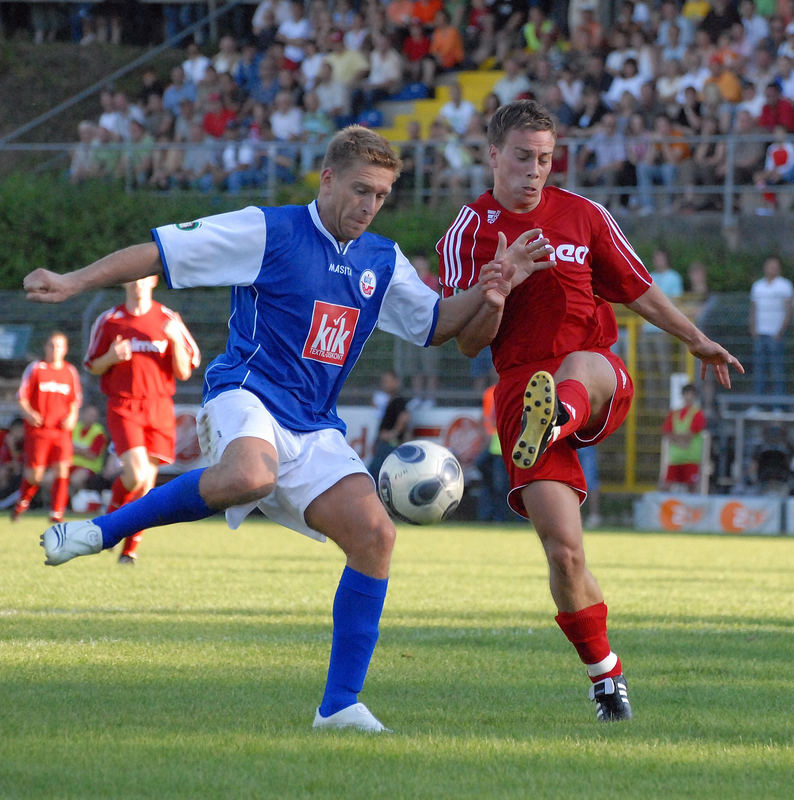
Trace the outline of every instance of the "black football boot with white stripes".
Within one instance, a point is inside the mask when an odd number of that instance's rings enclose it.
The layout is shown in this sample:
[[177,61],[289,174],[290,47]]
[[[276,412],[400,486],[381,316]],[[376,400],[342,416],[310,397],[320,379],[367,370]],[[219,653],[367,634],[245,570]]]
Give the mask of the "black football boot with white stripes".
[[597,719],[603,722],[632,719],[632,710],[628,698],[627,683],[623,674],[617,676],[605,678],[595,683],[590,687],[589,694],[590,699],[596,703]]

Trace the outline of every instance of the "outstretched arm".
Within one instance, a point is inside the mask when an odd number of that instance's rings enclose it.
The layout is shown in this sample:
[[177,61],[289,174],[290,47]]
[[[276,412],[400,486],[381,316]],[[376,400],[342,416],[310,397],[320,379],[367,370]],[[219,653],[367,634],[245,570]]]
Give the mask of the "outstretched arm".
[[112,253],[85,267],[65,274],[60,274],[41,268],[35,270],[26,276],[23,283],[27,299],[38,302],[58,303],[84,291],[128,282],[152,275],[162,275],[163,269],[157,245],[152,242],[134,245]]
[[718,381],[725,388],[731,387],[729,366],[744,374],[745,370],[737,358],[716,342],[712,341],[689,320],[671,301],[656,284],[652,284],[641,296],[626,306],[648,321],[679,339],[684,343],[692,354],[701,360],[701,376],[705,377],[709,365],[711,365]]

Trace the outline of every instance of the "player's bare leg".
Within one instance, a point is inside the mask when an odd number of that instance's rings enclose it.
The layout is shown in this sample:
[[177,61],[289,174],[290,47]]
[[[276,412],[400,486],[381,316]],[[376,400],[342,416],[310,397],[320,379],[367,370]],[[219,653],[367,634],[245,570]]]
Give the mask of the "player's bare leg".
[[598,718],[603,721],[629,719],[632,714],[620,660],[610,647],[606,627],[607,610],[600,587],[586,565],[578,493],[565,484],[552,481],[535,481],[522,489],[521,494],[527,512],[535,527],[544,549],[549,567],[549,580],[551,593],[559,612],[555,620],[576,649],[592,681],[591,698],[596,702]]
[[18,520],[21,515],[27,511],[41,484],[46,471],[46,466],[40,466],[26,467],[23,472],[22,480],[20,484],[19,493],[19,497],[11,511],[10,518],[12,522]]
[[353,474],[344,478],[314,500],[305,511],[305,521],[313,528],[323,533],[338,544],[347,557],[347,563],[340,580],[333,604],[333,633],[327,680],[323,699],[315,714],[313,726],[317,728],[351,727],[370,732],[388,731],[358,699],[378,637],[378,628],[388,583],[389,567],[396,535],[394,526],[376,495],[371,478],[363,474]]

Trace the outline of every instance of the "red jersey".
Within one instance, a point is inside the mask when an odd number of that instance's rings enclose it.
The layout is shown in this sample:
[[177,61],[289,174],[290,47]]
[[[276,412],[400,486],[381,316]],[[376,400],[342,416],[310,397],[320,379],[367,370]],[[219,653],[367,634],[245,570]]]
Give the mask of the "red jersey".
[[37,361],[28,365],[23,374],[17,395],[19,399],[27,401],[33,409],[42,416],[42,428],[61,429],[61,424],[74,405],[82,405],[82,391],[79,375],[74,366],[67,362],[60,367],[56,367],[44,361]]
[[489,190],[472,203],[464,206],[436,247],[440,258],[439,273],[444,297],[474,285],[477,281],[481,267],[492,259],[496,251],[498,231],[504,232],[509,246],[522,232],[539,227],[555,250],[556,267],[536,272],[510,293],[507,299],[500,328],[491,345],[494,364],[500,375],[513,367],[564,356],[578,350],[609,349],[617,340],[617,324],[610,302],[630,303],[644,293],[652,283],[650,275],[613,218],[604,207],[581,196],[556,187],[546,186],[537,208],[528,213],[518,214],[503,209]]
[[173,397],[176,386],[172,363],[172,348],[164,332],[165,325],[172,320],[178,324],[184,344],[191,356],[191,363],[194,368],[200,363],[200,353],[197,345],[187,328],[170,309],[154,300],[151,308],[147,313],[138,316],[131,314],[123,304],[108,310],[98,317],[92,328],[85,363],[87,367],[95,359],[105,354],[118,335],[131,341],[132,357],[129,361],[119,362],[102,374],[100,381],[101,391],[109,397],[123,397],[132,398]]

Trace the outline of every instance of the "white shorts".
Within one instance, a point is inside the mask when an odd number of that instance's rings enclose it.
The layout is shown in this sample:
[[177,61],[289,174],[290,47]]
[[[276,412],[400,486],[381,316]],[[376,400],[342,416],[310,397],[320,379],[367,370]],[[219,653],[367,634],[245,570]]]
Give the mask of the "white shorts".
[[221,394],[206,403],[197,416],[197,433],[202,452],[211,465],[217,463],[230,442],[239,437],[253,437],[269,442],[277,451],[279,472],[275,489],[264,499],[228,508],[225,513],[228,526],[235,530],[256,506],[270,519],[324,543],[326,536],[305,524],[304,511],[314,499],[348,475],[360,473],[370,475],[358,454],[348,445],[339,429],[325,429],[308,432],[293,432],[281,426],[256,395],[244,389],[234,389]]

